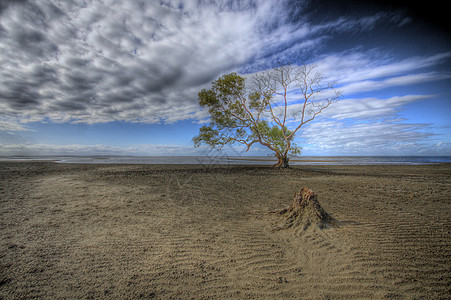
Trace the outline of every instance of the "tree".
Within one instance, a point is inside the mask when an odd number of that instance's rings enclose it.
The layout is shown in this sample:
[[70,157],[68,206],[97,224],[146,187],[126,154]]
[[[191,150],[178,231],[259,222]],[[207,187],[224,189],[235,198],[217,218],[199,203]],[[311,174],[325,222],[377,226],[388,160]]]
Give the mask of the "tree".
[[247,146],[246,152],[256,143],[263,145],[273,151],[279,161],[273,166],[288,168],[289,164],[289,156],[300,156],[301,148],[294,143],[294,137],[304,125],[314,120],[316,116],[341,97],[340,92],[336,91],[333,83],[324,83],[324,76],[315,71],[315,67],[310,65],[295,66],[286,65],[256,74],[251,79],[250,88],[246,88],[245,79],[235,73],[224,75],[213,82],[210,89],[203,89],[198,94],[200,106],[207,109],[210,115],[210,123],[201,127],[198,135],[193,138],[194,145],[198,148],[203,142],[213,148],[221,149],[224,145],[239,143]]

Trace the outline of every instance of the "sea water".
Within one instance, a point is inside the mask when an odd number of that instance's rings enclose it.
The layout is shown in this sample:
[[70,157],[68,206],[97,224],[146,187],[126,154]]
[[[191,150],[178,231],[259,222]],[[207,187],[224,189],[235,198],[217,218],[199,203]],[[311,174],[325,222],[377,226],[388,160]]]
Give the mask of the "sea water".
[[[0,157],[0,161],[54,161],[60,163],[117,164],[198,164],[212,165],[216,164],[223,165],[272,165],[278,161],[273,157],[263,156],[235,156],[219,155],[217,156],[22,156]],[[324,156],[304,156],[299,158],[294,158],[290,160],[290,165],[407,165],[430,164],[451,162],[451,156],[340,156],[336,157]]]

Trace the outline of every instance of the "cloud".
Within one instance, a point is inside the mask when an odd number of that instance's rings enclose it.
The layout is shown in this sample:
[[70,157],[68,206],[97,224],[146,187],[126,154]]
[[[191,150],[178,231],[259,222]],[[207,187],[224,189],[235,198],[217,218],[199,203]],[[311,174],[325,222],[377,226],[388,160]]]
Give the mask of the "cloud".
[[[314,71],[319,73],[325,76],[323,84],[333,83],[334,88],[324,91],[320,94],[316,95],[317,100],[324,99],[335,96],[336,91],[340,91],[349,101],[351,96],[355,97],[354,101],[358,99],[360,93],[365,92],[377,91],[394,87],[405,87],[425,83],[443,80],[451,78],[451,73],[446,71],[441,72],[434,69],[448,62],[451,57],[451,52],[446,52],[428,56],[415,57],[397,61],[381,58],[379,54],[372,51],[358,51],[354,50],[350,52],[330,54],[311,64],[315,66]],[[288,101],[293,104],[293,109],[297,108],[296,103],[303,100],[295,83],[289,87],[288,94]],[[392,100],[399,99],[411,99],[420,97],[424,99],[435,95],[395,95],[399,93],[395,91]],[[382,101],[378,105],[386,105],[394,101]],[[248,74],[245,78],[250,78],[254,74]],[[361,101],[367,102],[369,98],[363,98]],[[378,100],[373,97],[373,102]]]
[[128,147],[123,147],[104,145],[88,145],[72,144],[64,145],[38,144],[20,143],[22,144],[0,144],[0,156],[29,155],[46,155],[50,156],[69,155],[78,156],[101,155],[155,155],[160,156],[183,155],[192,155],[201,154],[202,149],[195,149],[191,146],[171,145],[149,145],[145,144],[137,145],[132,145]]
[[403,107],[408,104],[428,99],[435,95],[406,95],[404,96],[395,96],[387,99],[373,98],[366,98],[344,99],[332,105],[329,110],[324,111],[322,115],[323,118],[331,118],[337,120],[342,120],[350,118],[361,120],[372,120],[396,116]]
[[[362,122],[360,121],[372,122],[384,119],[397,117],[398,113],[408,104],[432,98],[435,95],[407,95],[403,96],[396,96],[384,99],[374,97],[370,98],[346,98],[334,103],[317,116],[316,120],[326,120],[343,121]],[[289,116],[293,116],[289,121],[288,125],[297,127],[300,121],[300,112],[302,109],[302,104],[297,103],[289,105],[287,115]],[[279,108],[274,110],[281,115],[284,113],[280,106]]]
[[15,116],[22,122],[46,119],[56,122],[75,122],[94,123],[116,121],[155,123],[168,123],[189,119],[196,121],[206,116],[197,106],[197,92],[222,73],[239,70],[257,70],[270,65],[280,57],[291,58],[313,51],[334,33],[354,31],[357,26],[360,31],[371,30],[377,24],[390,19],[390,14],[380,13],[358,18],[340,18],[315,25],[301,16],[307,1],[198,1],[194,0],[176,1],[112,1],[64,1],[44,0],[38,1],[2,2],[0,24],[0,108],[4,115]]
[[348,95],[355,94],[360,92],[375,91],[388,88],[400,86],[405,86],[447,79],[451,78],[451,74],[440,74],[436,72],[428,72],[426,73],[412,74],[400,76],[393,77],[381,80],[364,80],[350,83],[350,84],[341,86],[340,89],[343,93]]
[[365,51],[353,50],[342,53],[329,54],[320,59],[315,63],[318,71],[326,75],[331,81],[335,81],[345,95],[355,94],[359,92],[377,90],[397,86],[403,86],[440,80],[451,78],[451,73],[447,72],[431,71],[424,72],[425,69],[436,68],[451,59],[451,52],[447,52],[426,56],[412,57],[398,61],[384,57],[377,51]]
[[[367,98],[346,98],[334,103],[320,114],[314,121],[303,126],[298,135],[297,139],[300,145],[307,145],[305,149],[308,153],[316,155],[320,154],[327,155],[420,155],[426,153],[430,155],[439,153],[438,151],[434,152],[434,147],[437,151],[439,148],[432,145],[432,140],[438,138],[434,132],[432,124],[417,123],[411,120],[410,122],[400,116],[401,111],[409,104],[426,100],[434,97],[436,95],[406,95],[402,96],[395,96],[384,99],[375,97]],[[289,110],[288,115],[296,115],[295,119],[290,120],[288,126],[293,128],[299,125],[299,114],[294,114],[302,109],[301,104],[291,104]],[[314,148],[316,152],[308,152]]]
[[35,119],[46,118],[59,122],[75,121],[88,123],[107,122],[117,120],[152,123],[167,122],[188,119],[197,119],[202,115],[196,103],[198,90],[221,73],[235,69],[244,63],[261,48],[262,44],[271,40],[271,34],[262,42],[262,36],[266,36],[265,26],[274,21],[280,9],[269,1],[256,4],[252,1],[180,1],[178,5],[169,1],[146,1],[76,1],[72,2],[48,1],[24,1],[19,5],[3,5],[0,23],[0,88],[1,108],[4,115],[31,116]]
[[3,132],[14,133],[20,131],[24,132],[35,131],[29,128],[28,128],[22,124],[18,123],[16,119],[6,118],[0,118],[0,132],[5,131]]
[[405,120],[393,119],[387,120],[380,120],[376,122],[371,122],[353,123],[352,125],[337,121],[329,121],[317,122],[305,127],[300,136],[306,143],[321,153],[328,153],[352,155],[420,155],[427,150],[430,151],[431,146],[424,142],[435,135],[424,131],[431,125],[427,124],[413,124],[405,123]]

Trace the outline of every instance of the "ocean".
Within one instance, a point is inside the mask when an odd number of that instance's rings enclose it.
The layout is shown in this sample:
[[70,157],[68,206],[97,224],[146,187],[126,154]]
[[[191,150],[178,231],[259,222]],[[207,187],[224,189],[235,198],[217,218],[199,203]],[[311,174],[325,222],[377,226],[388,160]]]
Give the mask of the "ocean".
[[[212,165],[216,164],[223,165],[271,165],[276,163],[275,157],[259,156],[11,156],[9,157],[0,157],[0,161],[54,161],[58,163],[121,164],[199,164]],[[339,156],[335,157],[327,156],[304,156],[299,158],[294,158],[290,160],[290,165],[390,165],[415,165],[426,164],[447,163],[451,163],[451,156]]]

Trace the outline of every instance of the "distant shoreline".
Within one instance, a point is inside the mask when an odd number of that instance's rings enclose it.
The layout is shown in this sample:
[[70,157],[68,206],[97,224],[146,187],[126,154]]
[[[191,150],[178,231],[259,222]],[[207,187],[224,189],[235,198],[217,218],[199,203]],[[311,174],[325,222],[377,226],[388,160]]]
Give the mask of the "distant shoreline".
[[[94,156],[74,156],[67,155],[63,156],[6,156],[0,157],[0,161],[23,161],[27,162],[40,161],[49,161],[57,163],[71,163],[78,164],[82,163],[93,164],[157,164],[196,165],[196,164],[205,165],[272,165],[276,162],[276,158],[265,156],[167,156],[108,156],[104,155]],[[305,156],[303,157],[290,159],[290,165],[294,166],[299,165],[423,165],[443,163],[451,163],[451,156]]]

